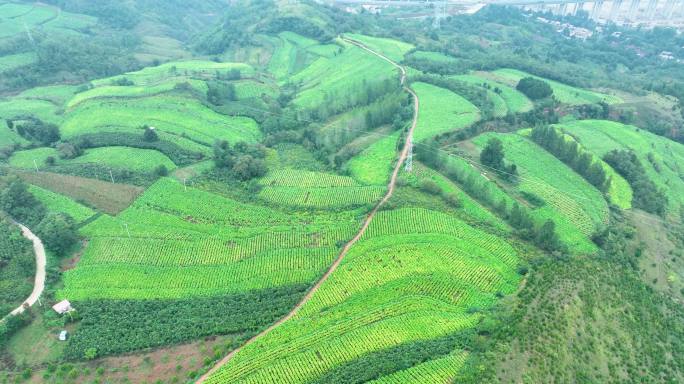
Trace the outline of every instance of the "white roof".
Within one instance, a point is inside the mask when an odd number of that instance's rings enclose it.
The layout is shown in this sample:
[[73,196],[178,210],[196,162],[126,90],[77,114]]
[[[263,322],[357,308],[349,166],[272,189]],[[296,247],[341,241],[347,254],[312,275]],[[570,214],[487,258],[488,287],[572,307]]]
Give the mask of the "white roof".
[[66,313],[72,309],[70,302],[67,300],[63,300],[52,307],[57,313],[62,314]]

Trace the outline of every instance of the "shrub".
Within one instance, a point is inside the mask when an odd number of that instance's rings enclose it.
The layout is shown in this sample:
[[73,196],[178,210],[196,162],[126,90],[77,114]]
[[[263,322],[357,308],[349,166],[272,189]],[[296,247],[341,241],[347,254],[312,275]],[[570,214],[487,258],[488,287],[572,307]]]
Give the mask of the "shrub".
[[516,89],[523,93],[531,99],[536,100],[546,98],[553,94],[553,90],[547,82],[531,77],[527,77],[520,80],[517,85]]

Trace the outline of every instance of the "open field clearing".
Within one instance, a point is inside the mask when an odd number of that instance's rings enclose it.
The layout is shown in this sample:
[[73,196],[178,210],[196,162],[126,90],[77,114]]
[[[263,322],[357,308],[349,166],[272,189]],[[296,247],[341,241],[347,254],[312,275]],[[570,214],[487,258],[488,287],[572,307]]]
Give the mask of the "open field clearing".
[[468,83],[482,86],[485,83],[488,87],[488,93],[492,99],[496,106],[499,101],[496,101],[497,97],[502,100],[506,108],[507,112],[514,113],[521,113],[529,111],[533,108],[533,103],[523,94],[510,86],[487,79],[485,76],[478,76],[479,72],[476,72],[470,75],[462,75],[452,76],[456,79]]
[[414,137],[415,142],[419,142],[433,137],[440,134],[461,129],[477,121],[480,117],[478,108],[462,97],[446,89],[425,83],[416,83],[411,85],[420,98],[420,106],[418,123]]
[[[516,252],[499,238],[481,232],[447,215],[420,209],[402,209],[379,213],[361,242],[356,245],[338,269],[296,316],[244,349],[210,378],[206,382],[239,382],[254,383],[283,380],[298,383],[332,380],[334,374],[342,375],[368,354],[441,338],[471,327],[480,315],[465,312],[471,306],[487,306],[494,301],[493,293],[499,290],[509,292],[516,287],[518,278],[514,271]],[[445,377],[445,371],[457,370],[462,360],[449,361],[434,360],[423,367],[426,377]],[[411,377],[409,370],[396,375]],[[435,359],[448,357],[436,355]]]
[[55,193],[51,191],[32,185],[28,190],[51,212],[55,212],[69,214],[78,224],[93,216],[96,212],[91,209],[78,203],[69,197]]
[[614,149],[625,149],[632,150],[636,153],[648,176],[654,183],[667,194],[669,205],[669,212],[675,215],[679,213],[680,206],[684,205],[684,180],[681,176],[684,172],[684,145],[672,141],[636,127],[615,122],[598,120],[585,120],[559,124],[558,126],[572,136],[588,150],[600,156],[604,155]]
[[361,43],[373,50],[383,55],[396,62],[402,61],[406,53],[415,47],[408,43],[397,40],[386,38],[374,37],[351,33],[353,34],[345,34],[345,36]]
[[90,149],[86,150],[83,155],[69,160],[63,160],[59,158],[59,152],[52,148],[40,148],[29,150],[16,152],[10,159],[10,165],[18,168],[33,169],[36,165],[40,168],[45,168],[47,158],[52,157],[57,165],[89,164],[92,163],[118,169],[126,169],[138,172],[153,172],[158,166],[163,165],[170,171],[176,168],[175,164],[166,156],[159,152],[154,150],[141,149],[126,147],[117,147],[115,146]]
[[512,69],[500,69],[492,72],[493,79],[503,82],[515,87],[520,79],[527,77],[532,77],[548,82],[554,92],[554,96],[562,103],[573,105],[589,104],[604,101],[609,104],[618,104],[624,102],[619,97],[574,87],[555,81],[539,77],[520,71]]
[[22,172],[18,171],[17,173],[21,178],[27,182],[62,195],[70,197],[74,200],[79,202],[83,202],[89,206],[110,214],[115,214],[121,211],[130,205],[135,198],[143,191],[143,188],[124,184],[114,184],[99,180],[92,179],[46,172]]

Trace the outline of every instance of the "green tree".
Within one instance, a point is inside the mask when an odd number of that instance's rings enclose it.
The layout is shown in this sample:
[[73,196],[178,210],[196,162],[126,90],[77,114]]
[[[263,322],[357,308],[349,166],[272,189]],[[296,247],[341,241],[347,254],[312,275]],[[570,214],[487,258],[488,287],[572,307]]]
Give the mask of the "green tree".
[[501,171],[505,169],[504,162],[504,151],[502,142],[498,138],[493,138],[488,140],[486,146],[483,150],[480,155],[480,162],[484,165]]
[[63,254],[67,251],[77,242],[78,238],[77,230],[75,221],[68,215],[61,213],[50,213],[37,225],[36,232],[49,250],[58,254]]
[[538,246],[545,250],[550,251],[556,251],[561,249],[562,244],[555,230],[555,223],[549,219],[540,227],[537,233],[536,238],[536,242]]
[[518,82],[516,89],[523,93],[531,99],[536,100],[543,99],[549,97],[553,94],[553,90],[547,82],[531,77],[525,77]]
[[143,140],[147,142],[155,142],[159,140],[158,134],[156,132],[155,128],[147,126],[145,126],[144,129]]
[[0,208],[17,220],[29,226],[37,225],[45,215],[45,207],[29,192],[25,183],[18,178],[11,181],[8,186],[4,189],[0,195]]

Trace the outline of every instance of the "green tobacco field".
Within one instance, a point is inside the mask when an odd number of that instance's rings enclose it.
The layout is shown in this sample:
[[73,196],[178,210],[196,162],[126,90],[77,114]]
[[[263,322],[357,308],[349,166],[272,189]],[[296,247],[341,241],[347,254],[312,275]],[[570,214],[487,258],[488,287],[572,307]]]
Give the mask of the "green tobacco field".
[[[673,83],[681,85],[676,61],[652,65],[596,30],[594,38],[578,41],[548,28],[529,10],[488,5],[476,13],[433,20],[434,8],[423,18],[424,5],[369,7],[284,1],[200,2],[126,1],[49,1],[45,4],[0,0],[0,297],[1,319],[30,295],[36,267],[30,242],[22,238],[14,221],[28,225],[47,249],[46,286],[40,301],[23,315],[0,320],[0,383],[294,383],[311,384],[342,383],[671,383],[684,381],[682,338],[684,275],[682,220],[684,216],[684,146],[678,132],[681,103]],[[636,46],[660,38],[672,47],[684,45],[674,34],[612,26]],[[646,92],[658,96],[669,116],[648,116],[632,102]],[[552,92],[541,97],[515,87],[528,76]],[[76,311],[62,317],[49,308],[67,299]],[[63,329],[70,333],[66,342],[56,338]]]

